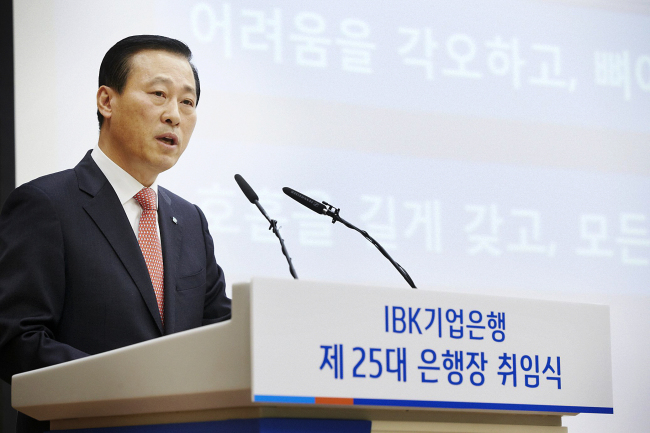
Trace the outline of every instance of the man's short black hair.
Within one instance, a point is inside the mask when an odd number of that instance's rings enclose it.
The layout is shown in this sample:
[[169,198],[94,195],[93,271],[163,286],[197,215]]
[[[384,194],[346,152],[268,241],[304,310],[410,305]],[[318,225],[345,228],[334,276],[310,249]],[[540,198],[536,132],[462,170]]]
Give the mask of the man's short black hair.
[[[99,72],[99,88],[103,85],[115,89],[120,95],[125,88],[130,69],[130,62],[132,57],[139,52],[146,50],[161,50],[180,55],[185,57],[190,65],[193,73],[196,87],[197,105],[200,95],[200,83],[198,73],[196,67],[191,63],[192,53],[188,46],[179,40],[157,35],[137,35],[125,38],[118,42],[108,50],[102,61]],[[99,125],[100,130],[104,120],[103,115],[97,110]]]

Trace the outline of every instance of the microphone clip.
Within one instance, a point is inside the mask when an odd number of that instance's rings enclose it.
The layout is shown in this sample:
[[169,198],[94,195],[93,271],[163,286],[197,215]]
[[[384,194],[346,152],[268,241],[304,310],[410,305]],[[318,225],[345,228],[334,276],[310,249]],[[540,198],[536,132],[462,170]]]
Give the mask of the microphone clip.
[[340,210],[340,208],[336,208],[328,203],[324,201],[321,203],[326,206],[325,213],[327,215],[331,217],[332,217],[332,224],[336,223],[335,222],[340,220],[339,214]]

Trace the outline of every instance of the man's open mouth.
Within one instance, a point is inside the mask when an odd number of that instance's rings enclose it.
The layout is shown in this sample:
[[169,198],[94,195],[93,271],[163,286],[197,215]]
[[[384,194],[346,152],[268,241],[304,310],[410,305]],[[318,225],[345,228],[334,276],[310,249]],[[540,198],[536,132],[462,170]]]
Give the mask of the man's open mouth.
[[175,145],[179,142],[178,141],[177,137],[173,134],[166,134],[156,137],[156,139],[166,143],[169,145]]

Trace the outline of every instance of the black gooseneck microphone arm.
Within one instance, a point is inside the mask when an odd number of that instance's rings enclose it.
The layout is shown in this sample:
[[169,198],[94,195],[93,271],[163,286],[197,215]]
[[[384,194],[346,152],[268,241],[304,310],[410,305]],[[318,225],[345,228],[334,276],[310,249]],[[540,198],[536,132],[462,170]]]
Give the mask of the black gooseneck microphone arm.
[[366,239],[380,251],[384,257],[386,257],[402,276],[410,286],[411,288],[415,289],[417,288],[409,275],[404,268],[395,261],[384,248],[365,231],[358,228],[340,217],[339,213],[340,209],[334,207],[326,202],[321,202],[326,206],[325,215],[332,217],[332,222],[333,224],[338,221],[347,227],[356,231],[363,235]]
[[279,240],[283,254],[286,258],[288,263],[290,272],[294,279],[299,279],[293,266],[292,261],[287,250],[283,239],[280,234],[279,230],[277,226],[277,221],[270,218],[261,205],[257,195],[244,179],[243,177],[236,173],[235,179],[245,195],[251,203],[255,204],[270,225],[269,229],[273,231],[273,232]]
[[338,221],[347,227],[360,233],[386,257],[410,286],[412,289],[417,289],[416,285],[403,267],[397,263],[381,245],[365,231],[358,228],[339,216],[340,209],[333,206],[325,202],[319,203],[312,199],[290,188],[286,187],[282,190],[287,195],[315,212],[331,217],[333,224]]
[[286,257],[289,267],[290,272],[294,279],[298,279],[297,274],[293,266],[291,257],[290,257],[285,245],[284,241],[280,234],[279,230],[277,226],[277,221],[269,217],[264,210],[258,200],[253,204],[255,204],[270,224],[269,230],[272,230],[279,240],[281,246],[282,254]]

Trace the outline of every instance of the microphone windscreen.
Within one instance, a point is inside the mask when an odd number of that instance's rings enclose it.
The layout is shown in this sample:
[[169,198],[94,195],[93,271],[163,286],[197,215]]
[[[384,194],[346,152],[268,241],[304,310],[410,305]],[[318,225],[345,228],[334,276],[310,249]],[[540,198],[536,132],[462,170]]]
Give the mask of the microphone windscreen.
[[253,204],[259,200],[257,195],[250,186],[244,179],[241,175],[237,174],[234,177],[237,183],[245,195],[249,200]]
[[321,214],[325,214],[325,205],[310,198],[288,187],[284,187],[283,192],[287,195],[306,207],[317,213]]

